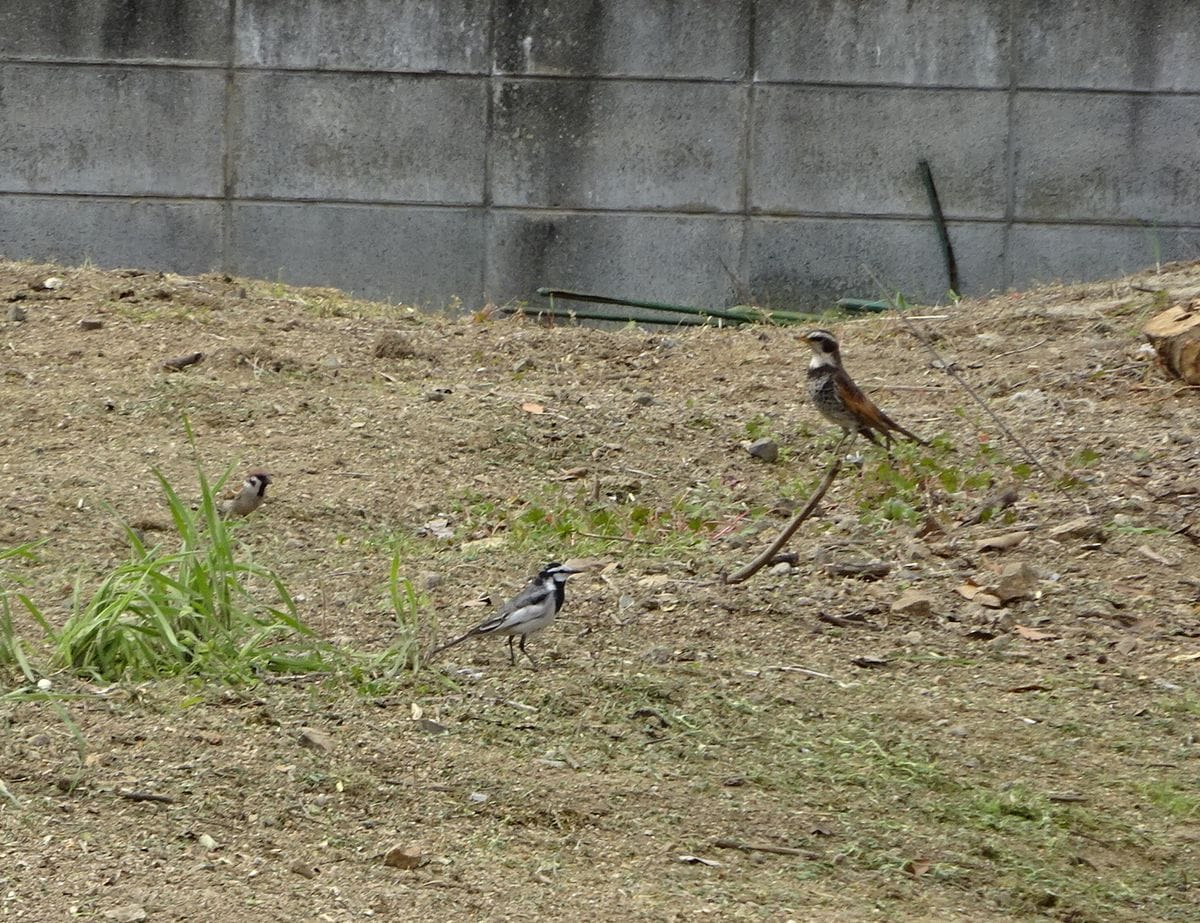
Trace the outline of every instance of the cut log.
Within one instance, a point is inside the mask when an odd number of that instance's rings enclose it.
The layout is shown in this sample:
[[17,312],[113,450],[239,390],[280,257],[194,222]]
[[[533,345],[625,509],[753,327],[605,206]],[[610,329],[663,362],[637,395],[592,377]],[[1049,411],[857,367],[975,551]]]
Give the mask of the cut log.
[[1142,331],[1169,372],[1189,384],[1200,385],[1200,298],[1184,303],[1175,305],[1151,319]]

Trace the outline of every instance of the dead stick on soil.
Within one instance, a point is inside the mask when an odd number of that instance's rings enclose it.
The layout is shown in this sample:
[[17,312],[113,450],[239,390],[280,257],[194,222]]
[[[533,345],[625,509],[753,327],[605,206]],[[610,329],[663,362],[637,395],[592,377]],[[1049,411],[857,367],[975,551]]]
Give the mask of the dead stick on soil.
[[779,536],[766,550],[744,567],[733,574],[724,577],[724,583],[731,584],[742,582],[752,576],[772,559],[787,542],[805,520],[810,517],[829,488],[840,469],[842,463],[841,450],[848,436],[843,436],[835,448],[833,460],[828,468],[822,481],[799,514],[792,520]]
[[999,359],[1029,351],[1041,346],[1048,342],[1050,338],[1046,338],[1026,346],[999,354],[993,357],[993,361]]
[[575,531],[573,534],[580,536],[602,540],[644,544],[657,544],[654,540],[626,536],[612,535],[605,535],[582,531]]
[[940,354],[930,341],[903,313],[903,308],[888,292],[870,266],[862,265],[883,294],[883,298],[898,312],[897,317],[900,322],[937,361],[941,369],[953,379],[983,410],[994,423],[1024,454],[1035,468],[1045,476],[1055,490],[1063,495],[1068,496],[1066,492],[1032,451],[1014,434],[989,405]]
[[154,793],[137,791],[123,790],[117,790],[117,794],[121,797],[136,802],[150,802],[166,804],[171,804],[175,803],[175,799],[169,796]]
[[745,852],[753,851],[788,856],[794,856],[808,858],[818,858],[815,854],[810,851],[788,847],[776,846],[768,844],[752,844],[744,843],[728,838],[719,838],[712,844],[717,848],[734,849]]

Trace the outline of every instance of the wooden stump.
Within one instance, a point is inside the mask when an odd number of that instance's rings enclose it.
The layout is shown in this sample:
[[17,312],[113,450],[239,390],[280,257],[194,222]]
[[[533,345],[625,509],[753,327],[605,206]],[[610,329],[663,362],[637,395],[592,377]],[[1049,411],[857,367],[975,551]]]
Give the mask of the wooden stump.
[[1200,385],[1200,298],[1186,303],[1175,305],[1151,319],[1143,329],[1143,333],[1154,348],[1163,364],[1170,372],[1189,384]]

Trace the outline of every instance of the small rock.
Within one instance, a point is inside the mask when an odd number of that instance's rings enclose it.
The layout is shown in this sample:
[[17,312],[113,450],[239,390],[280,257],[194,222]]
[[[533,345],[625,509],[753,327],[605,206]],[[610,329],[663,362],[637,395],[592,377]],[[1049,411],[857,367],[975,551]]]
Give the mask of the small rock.
[[317,873],[316,869],[300,861],[295,861],[288,866],[289,870],[305,878],[310,880],[316,877]]
[[771,567],[769,573],[776,576],[786,576],[791,572],[792,568],[788,562],[783,561],[776,564]]
[[1095,517],[1085,516],[1073,519],[1050,530],[1050,538],[1060,541],[1067,540],[1090,541],[1104,541],[1106,537],[1099,520]]
[[118,907],[105,911],[103,915],[105,919],[116,921],[116,923],[138,923],[136,922],[148,919],[147,911],[141,905],[133,904]]
[[298,742],[303,747],[321,752],[330,752],[333,748],[333,741],[329,735],[318,729],[307,727],[301,727]]
[[105,322],[101,319],[95,318],[83,318],[79,320],[78,325],[82,330],[97,330],[103,328]]
[[933,599],[923,591],[910,589],[906,591],[891,604],[891,612],[895,614],[902,614],[917,617],[929,617],[933,611]]
[[200,846],[207,851],[212,851],[218,848],[218,845],[214,838],[205,833],[197,837],[197,841]]
[[904,634],[901,639],[907,644],[911,646],[919,646],[923,641],[923,637],[920,631],[914,630]]
[[1009,395],[1007,399],[1009,403],[1027,410],[1037,409],[1045,406],[1051,402],[1051,398],[1041,389],[1032,388],[1019,390]]
[[425,393],[425,400],[431,402],[440,402],[445,400],[452,392],[450,388],[435,388]]
[[[1017,562],[1005,566],[1000,575],[999,579],[992,590],[993,594],[1003,603],[1034,596],[1040,582],[1035,570],[1024,562]],[[980,601],[978,596],[975,601]]]
[[373,348],[373,355],[377,358],[404,359],[414,358],[417,354],[410,339],[399,331],[384,331],[377,339]]
[[989,608],[1001,608],[1003,604],[999,597],[989,592],[980,592],[973,596],[972,601],[982,606]]
[[418,582],[424,590],[433,590],[444,584],[445,577],[439,573],[431,571],[425,571],[418,574]]
[[330,354],[321,360],[320,364],[323,369],[335,371],[341,368],[342,364],[341,360],[336,355]]
[[16,304],[14,304],[9,307],[7,314],[7,320],[11,322],[23,322],[27,319],[27,314],[24,308]]
[[645,392],[634,395],[633,402],[641,406],[648,406],[654,404],[656,399],[652,394]]
[[408,845],[398,844],[389,849],[385,854],[384,859],[385,866],[407,870],[416,869],[425,862],[421,846],[413,844]]
[[769,463],[774,463],[778,458],[778,444],[771,439],[763,438],[750,443],[746,447],[748,453],[752,456],[760,459]]
[[512,368],[513,374],[517,374],[536,369],[536,361],[531,357],[526,356],[517,361]]
[[951,736],[958,738],[965,738],[968,736],[968,732],[966,728],[960,725],[949,727],[946,733]]
[[40,286],[42,290],[55,290],[61,288],[64,284],[64,280],[61,278],[52,276],[43,281]]

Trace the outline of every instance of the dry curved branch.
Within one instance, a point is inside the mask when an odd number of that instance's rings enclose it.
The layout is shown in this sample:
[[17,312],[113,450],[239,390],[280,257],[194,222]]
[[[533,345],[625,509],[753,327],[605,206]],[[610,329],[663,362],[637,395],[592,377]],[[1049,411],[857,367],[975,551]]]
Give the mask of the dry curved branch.
[[771,545],[748,564],[732,574],[723,576],[723,583],[728,584],[739,583],[751,577],[775,556],[797,530],[802,523],[811,516],[829,488],[840,469],[842,462],[841,450],[848,437],[844,436],[835,449],[832,462],[827,469],[823,479],[804,507],[791,521]]

